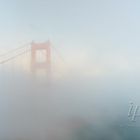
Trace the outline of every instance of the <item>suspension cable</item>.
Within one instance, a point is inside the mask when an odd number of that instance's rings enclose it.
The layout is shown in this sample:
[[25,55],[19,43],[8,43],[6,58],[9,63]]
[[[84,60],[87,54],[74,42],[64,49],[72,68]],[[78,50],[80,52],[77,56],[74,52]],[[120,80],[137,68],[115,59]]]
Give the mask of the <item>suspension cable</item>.
[[9,53],[18,51],[18,50],[28,47],[26,46],[30,44],[31,43],[27,43],[25,44],[20,47],[16,48],[12,50],[10,50],[5,53],[0,55],[0,57],[3,57],[8,55]]
[[30,49],[25,51],[23,51],[23,52],[11,57],[5,60],[1,61],[0,60],[0,64],[4,64],[18,57],[19,56],[20,56],[28,52],[29,51],[30,51]]

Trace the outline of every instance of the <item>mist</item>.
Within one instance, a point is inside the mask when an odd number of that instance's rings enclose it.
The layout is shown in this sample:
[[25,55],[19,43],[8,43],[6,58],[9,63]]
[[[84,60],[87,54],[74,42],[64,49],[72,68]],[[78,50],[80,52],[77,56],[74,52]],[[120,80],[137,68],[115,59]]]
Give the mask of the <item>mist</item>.
[[[140,89],[138,83],[140,77],[134,76],[135,80],[132,81],[132,76],[127,74],[119,77],[116,71],[112,74],[104,73],[88,75],[87,69],[81,69],[81,65],[78,69],[70,69],[66,75],[66,70],[56,75],[57,68],[51,74],[51,76],[47,74],[41,75],[35,75],[26,70],[18,69],[13,68],[8,65],[3,65],[5,66],[1,66],[1,74],[0,83],[1,87],[0,92],[0,113],[1,115],[0,120],[1,124],[0,129],[0,139],[11,140],[64,140],[78,140],[99,139],[103,139],[107,140],[109,139],[122,140],[128,139],[128,135],[134,137],[134,131],[133,134],[128,126],[127,126],[129,122],[127,114],[128,114],[130,100],[138,104],[139,93]],[[136,137],[139,137],[138,133]]]

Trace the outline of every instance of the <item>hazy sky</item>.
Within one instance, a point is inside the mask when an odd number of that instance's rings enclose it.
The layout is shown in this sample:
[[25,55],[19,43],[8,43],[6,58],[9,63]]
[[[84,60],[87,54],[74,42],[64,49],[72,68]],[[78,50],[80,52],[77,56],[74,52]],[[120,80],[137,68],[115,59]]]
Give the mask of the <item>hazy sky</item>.
[[9,0],[0,0],[0,10],[1,8],[0,17],[0,36],[1,40],[0,43],[1,47],[12,47],[17,44],[24,43],[32,40],[43,41],[49,38],[58,44],[62,44],[66,47],[100,47],[101,49],[105,49],[109,47],[117,48],[123,47],[127,47],[132,48],[140,46],[139,36],[140,34],[140,12],[139,8],[140,4],[139,0]]
[[[139,11],[140,4],[140,0],[9,0],[0,0],[0,39],[0,49],[6,48],[10,49],[15,48],[27,42],[31,42],[32,40],[39,41],[45,41],[49,38],[53,42],[54,46],[62,51],[66,49],[69,54],[70,52],[69,58],[74,62],[78,52],[79,56],[87,54],[84,59],[88,56],[87,62],[91,61],[92,64],[99,63],[108,63],[112,67],[118,67],[140,69],[139,62],[140,62],[140,58],[139,54],[140,50],[140,43],[139,39],[140,35],[140,9]],[[79,63],[80,56],[75,64]],[[64,56],[68,56],[66,52],[65,50]],[[83,63],[83,60],[80,61]],[[92,57],[93,59],[89,58]]]

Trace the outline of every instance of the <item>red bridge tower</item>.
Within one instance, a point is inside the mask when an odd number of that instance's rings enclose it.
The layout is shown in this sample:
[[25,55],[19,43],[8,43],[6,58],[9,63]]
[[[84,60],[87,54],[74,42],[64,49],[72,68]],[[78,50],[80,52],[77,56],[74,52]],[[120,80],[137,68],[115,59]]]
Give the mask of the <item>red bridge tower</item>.
[[[48,41],[44,43],[38,43],[32,42],[31,45],[31,70],[33,73],[37,71],[39,69],[43,69],[48,71],[46,72],[50,72],[51,68],[51,45],[50,41]],[[44,58],[46,59],[42,62],[39,62],[37,59],[37,53],[39,51],[43,53],[41,54],[45,56]]]

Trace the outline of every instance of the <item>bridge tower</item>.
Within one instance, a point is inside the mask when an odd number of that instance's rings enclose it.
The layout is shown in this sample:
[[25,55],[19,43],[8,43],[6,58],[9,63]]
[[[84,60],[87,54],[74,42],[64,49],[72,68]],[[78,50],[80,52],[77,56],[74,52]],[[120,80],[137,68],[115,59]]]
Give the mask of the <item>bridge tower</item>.
[[[36,73],[37,70],[42,69],[47,71],[45,72],[49,73],[51,70],[51,45],[50,41],[48,41],[44,43],[38,43],[32,42],[31,45],[31,69],[32,73]],[[40,62],[38,60],[37,56],[37,52],[42,52],[42,56],[44,57],[44,61]]]

